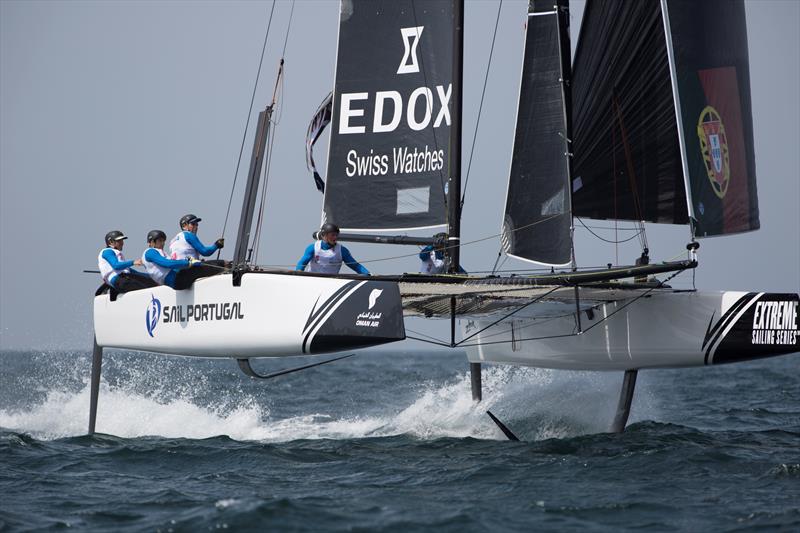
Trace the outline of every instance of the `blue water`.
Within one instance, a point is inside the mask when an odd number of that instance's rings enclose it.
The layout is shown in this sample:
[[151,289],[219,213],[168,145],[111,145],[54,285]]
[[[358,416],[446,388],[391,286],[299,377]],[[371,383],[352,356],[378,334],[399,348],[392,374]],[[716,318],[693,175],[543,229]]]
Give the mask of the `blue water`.
[[[579,530],[612,531],[627,529],[702,531],[800,530],[800,358],[792,356],[726,367],[640,372],[631,420],[624,435],[608,434],[622,375],[489,367],[484,370],[484,402],[477,407],[471,402],[466,360],[460,352],[402,352],[364,351],[354,358],[264,383],[241,376],[234,362],[198,360],[109,351],[105,358],[96,436],[87,437],[90,359],[88,353],[0,353],[0,530],[65,529],[115,531],[285,530],[290,531],[482,531]],[[484,413],[488,407],[524,440],[509,443]],[[256,364],[260,370],[277,369],[281,361]]]

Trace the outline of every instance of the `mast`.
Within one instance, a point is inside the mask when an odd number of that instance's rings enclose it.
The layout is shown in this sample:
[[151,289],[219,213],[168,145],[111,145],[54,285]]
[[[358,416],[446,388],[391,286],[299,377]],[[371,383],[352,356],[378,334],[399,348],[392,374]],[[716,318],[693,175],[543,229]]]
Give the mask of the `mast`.
[[246,187],[244,195],[233,260],[233,264],[241,264],[247,262],[248,249],[252,227],[252,220],[255,207],[266,146],[266,142],[269,134],[270,123],[273,107],[271,105],[259,113],[258,124],[255,137]]
[[281,59],[271,103],[264,110],[260,112],[253,148],[246,187],[244,195],[233,260],[234,265],[245,263],[249,261],[248,247],[252,230],[252,221],[259,187],[262,168],[265,157],[267,140],[269,136],[271,119],[277,96],[277,92],[282,74],[284,61]]
[[453,76],[455,84],[453,91],[453,116],[451,140],[452,146],[450,152],[450,174],[447,184],[448,219],[448,244],[447,253],[449,258],[448,273],[458,273],[460,263],[461,169],[462,110],[463,58],[464,0],[456,0],[454,4],[454,31]]
[[577,268],[574,243],[574,220],[571,191],[572,183],[572,124],[571,55],[570,32],[569,26],[570,22],[569,0],[557,0],[555,7],[557,12],[557,22],[559,41],[559,51],[561,67],[561,75],[563,118],[566,131],[566,137],[564,141],[566,164],[566,190],[571,194],[567,194],[570,220],[570,242],[573,271]]

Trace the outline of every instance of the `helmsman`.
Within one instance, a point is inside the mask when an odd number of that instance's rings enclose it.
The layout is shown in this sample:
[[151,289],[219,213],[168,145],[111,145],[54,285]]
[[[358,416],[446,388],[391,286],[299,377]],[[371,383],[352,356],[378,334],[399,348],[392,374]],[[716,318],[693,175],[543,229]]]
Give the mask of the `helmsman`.
[[343,262],[350,268],[359,274],[370,275],[369,271],[355,260],[347,248],[337,243],[340,230],[335,224],[327,223],[322,226],[318,234],[319,240],[307,246],[303,255],[296,266],[295,270],[329,274],[338,274]]

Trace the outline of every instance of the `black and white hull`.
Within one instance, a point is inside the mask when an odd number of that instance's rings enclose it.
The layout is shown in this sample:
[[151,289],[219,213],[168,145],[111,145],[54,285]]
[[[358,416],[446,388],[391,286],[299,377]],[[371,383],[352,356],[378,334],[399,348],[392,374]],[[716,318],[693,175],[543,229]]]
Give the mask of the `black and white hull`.
[[245,273],[237,286],[231,273],[197,280],[189,290],[177,291],[165,286],[120,294],[114,299],[108,294],[95,296],[94,319],[96,342],[101,346],[189,356],[246,358],[291,356],[331,352],[404,340],[405,334],[399,290],[395,282],[339,279],[330,277],[269,273]]
[[544,302],[520,311],[501,321],[494,315],[462,321],[463,345],[467,346],[469,361],[576,370],[618,370],[701,366],[736,362],[800,352],[800,334],[798,327],[798,294],[677,291],[659,288],[644,295],[622,298],[609,293],[609,301],[599,303],[595,295],[579,303],[581,311],[577,314],[575,302]]

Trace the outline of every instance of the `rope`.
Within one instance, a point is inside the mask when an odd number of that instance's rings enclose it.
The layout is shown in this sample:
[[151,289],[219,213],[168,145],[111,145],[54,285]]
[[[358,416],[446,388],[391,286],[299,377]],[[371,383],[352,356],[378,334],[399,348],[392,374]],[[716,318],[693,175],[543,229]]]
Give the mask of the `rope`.
[[622,240],[612,240],[603,238],[593,231],[587,226],[584,223],[579,217],[575,217],[586,230],[595,237],[600,240],[608,243],[617,244],[624,243],[632,240],[640,236],[643,231],[643,228],[638,230],[637,233],[630,237]]
[[492,59],[499,22],[503,0],[500,0],[498,7],[496,20],[489,57],[487,65],[483,87],[479,107],[478,115],[474,132],[470,153],[464,187],[460,204],[460,209],[462,209],[465,201],[467,188],[469,181],[471,167],[480,121],[482,114],[482,110]]
[[[250,103],[245,127],[235,170],[233,183],[229,199],[222,234],[224,238],[230,211],[233,197],[237,180],[243,153],[244,146],[248,130],[259,79],[264,57],[275,6],[275,0],[273,0],[261,53],[259,64],[255,81]],[[217,256],[219,259],[219,251]]]

